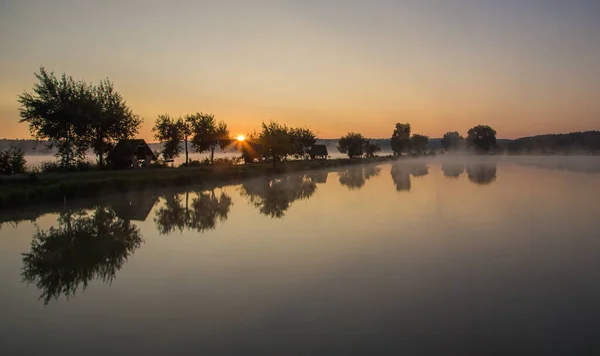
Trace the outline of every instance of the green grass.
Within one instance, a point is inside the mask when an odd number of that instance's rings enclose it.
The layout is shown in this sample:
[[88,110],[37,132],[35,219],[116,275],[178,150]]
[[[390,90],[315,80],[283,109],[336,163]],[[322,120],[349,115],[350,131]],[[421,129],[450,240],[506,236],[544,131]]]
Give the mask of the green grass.
[[65,198],[80,198],[97,196],[102,194],[126,192],[126,191],[209,183],[224,184],[249,178],[335,167],[392,160],[393,156],[368,159],[345,159],[290,161],[283,162],[274,167],[271,163],[257,163],[233,166],[223,165],[177,168],[154,168],[133,170],[105,171],[107,170],[60,173],[44,173],[3,177],[0,180],[0,209],[5,209],[32,204],[55,201],[60,201]]

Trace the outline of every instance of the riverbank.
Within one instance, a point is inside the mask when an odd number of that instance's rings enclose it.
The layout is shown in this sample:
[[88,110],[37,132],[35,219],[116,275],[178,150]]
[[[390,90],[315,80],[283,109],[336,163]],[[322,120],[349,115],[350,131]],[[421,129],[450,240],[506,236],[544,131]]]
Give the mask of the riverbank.
[[22,175],[4,177],[0,178],[0,210],[4,210],[34,204],[46,202],[59,201],[65,198],[82,198],[98,196],[103,194],[122,193],[129,191],[195,184],[212,183],[230,183],[234,181],[257,177],[360,164],[382,162],[393,160],[395,156],[387,156],[367,159],[341,159],[285,161],[275,167],[269,162],[240,165],[222,165],[174,168],[156,168],[132,170],[97,171],[83,172],[26,174]]

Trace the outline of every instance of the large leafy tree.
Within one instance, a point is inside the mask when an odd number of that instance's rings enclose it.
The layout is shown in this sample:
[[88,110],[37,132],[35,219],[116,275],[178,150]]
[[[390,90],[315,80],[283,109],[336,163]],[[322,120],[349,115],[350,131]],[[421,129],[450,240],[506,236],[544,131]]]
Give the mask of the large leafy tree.
[[58,148],[57,156],[61,158],[62,165],[68,168],[77,161],[84,159],[86,150],[89,146],[88,131],[92,113],[95,107],[94,102],[93,88],[87,83],[80,81],[76,81],[71,77],[64,74],[58,79],[53,72],[49,72],[42,66],[35,75],[38,81],[33,87],[32,93],[25,92],[18,96],[18,101],[21,105],[20,110],[21,122],[28,123],[31,135],[37,139],[49,141],[49,146]]
[[496,138],[496,131],[489,126],[485,125],[479,125],[472,128],[468,131],[468,135],[466,141],[468,148],[474,150],[479,153],[488,153],[493,149],[497,147]]
[[391,138],[391,148],[395,155],[400,155],[404,152],[408,151],[410,147],[411,125],[407,123],[406,124],[400,123],[396,123],[394,131]]
[[120,94],[115,90],[112,82],[107,79],[101,81],[97,86],[81,81],[76,81],[71,77],[64,74],[59,78],[41,66],[39,73],[34,73],[38,82],[34,85],[32,93],[25,92],[19,96],[21,122],[28,123],[31,134],[37,139],[48,139],[50,147],[57,147],[64,167],[68,168],[78,161],[83,160],[88,149],[92,148],[98,158],[99,163],[103,164],[105,155],[110,151],[116,141],[130,137],[137,133],[141,120],[133,113]]
[[338,151],[341,153],[347,154],[350,158],[361,157],[364,153],[365,144],[367,141],[362,134],[350,132],[345,136],[341,137],[338,143]]
[[156,120],[153,129],[155,139],[162,143],[162,148],[160,152],[165,160],[171,160],[177,158],[182,151],[180,144],[183,138],[180,122],[166,114],[161,114]]
[[137,133],[141,120],[139,116],[135,115],[120,94],[114,88],[114,84],[108,79],[104,79],[98,85],[93,88],[93,104],[94,108],[89,125],[88,136],[88,140],[91,147],[98,158],[99,165],[103,165],[104,161],[104,157],[114,146],[118,140],[132,137]]
[[447,132],[443,137],[441,141],[442,147],[443,145],[444,150],[449,151],[455,151],[461,148],[464,144],[464,139],[459,133],[455,131],[456,132]]
[[274,166],[293,152],[292,142],[290,138],[290,131],[288,127],[271,121],[271,122],[267,124],[263,122],[261,131],[258,135],[258,142],[262,147],[261,149],[263,156],[272,161]]

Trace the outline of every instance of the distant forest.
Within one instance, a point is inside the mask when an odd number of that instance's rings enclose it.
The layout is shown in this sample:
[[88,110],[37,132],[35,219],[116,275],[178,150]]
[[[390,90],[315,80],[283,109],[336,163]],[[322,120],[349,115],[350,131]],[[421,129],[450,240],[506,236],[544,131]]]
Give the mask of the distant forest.
[[[548,134],[519,138],[514,140],[504,139],[498,139],[497,143],[501,150],[509,154],[540,154],[544,155],[555,154],[600,154],[600,131],[588,131],[584,132],[577,132],[565,134]],[[6,149],[12,146],[20,148],[28,155],[47,155],[56,153],[56,150],[47,148],[47,142],[28,139],[0,139],[0,149]],[[339,139],[317,139],[317,144],[323,144],[327,146],[330,152],[337,152],[337,146]],[[372,139],[374,143],[379,144],[383,152],[391,152],[390,139]],[[428,149],[435,151],[442,149],[441,138],[431,138],[428,143]],[[160,150],[162,144],[158,143],[149,143],[150,147],[154,150]]]

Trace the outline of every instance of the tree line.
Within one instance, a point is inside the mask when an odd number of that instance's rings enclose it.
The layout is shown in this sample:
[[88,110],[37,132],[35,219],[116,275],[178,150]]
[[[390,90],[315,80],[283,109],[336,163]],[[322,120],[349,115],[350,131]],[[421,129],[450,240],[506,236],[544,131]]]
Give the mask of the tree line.
[[[64,73],[59,77],[42,67],[35,74],[37,81],[31,92],[25,92],[18,96],[20,107],[20,122],[28,124],[32,136],[38,140],[48,140],[49,146],[57,148],[61,166],[67,169],[82,162],[87,151],[91,149],[97,157],[98,165],[104,165],[108,154],[119,140],[131,138],[137,133],[142,120],[131,109],[109,79],[104,79],[96,84],[74,79]],[[185,164],[189,165],[189,144],[198,152],[210,152],[210,163],[214,163],[215,150],[223,150],[235,141],[230,135],[228,125],[223,121],[217,121],[213,114],[199,112],[179,117],[172,117],[167,114],[158,115],[153,127],[154,138],[162,144],[160,154],[164,161],[172,161],[185,151]],[[291,157],[298,159],[309,158],[316,141],[316,132],[306,127],[293,128],[272,121],[268,123],[263,122],[259,132],[255,131],[247,135],[248,142],[239,145],[240,150],[246,162],[263,159],[276,163]],[[465,139],[456,132],[445,133],[442,143],[447,152],[464,148],[473,149],[480,153],[488,152],[496,147],[496,132],[491,127],[481,125],[470,129]],[[428,151],[428,136],[411,133],[411,125],[407,123],[397,123],[390,140],[391,149],[395,155],[408,154],[422,154]],[[358,133],[351,132],[339,139],[337,149],[351,158],[360,157],[372,157],[381,150],[380,145]]]

